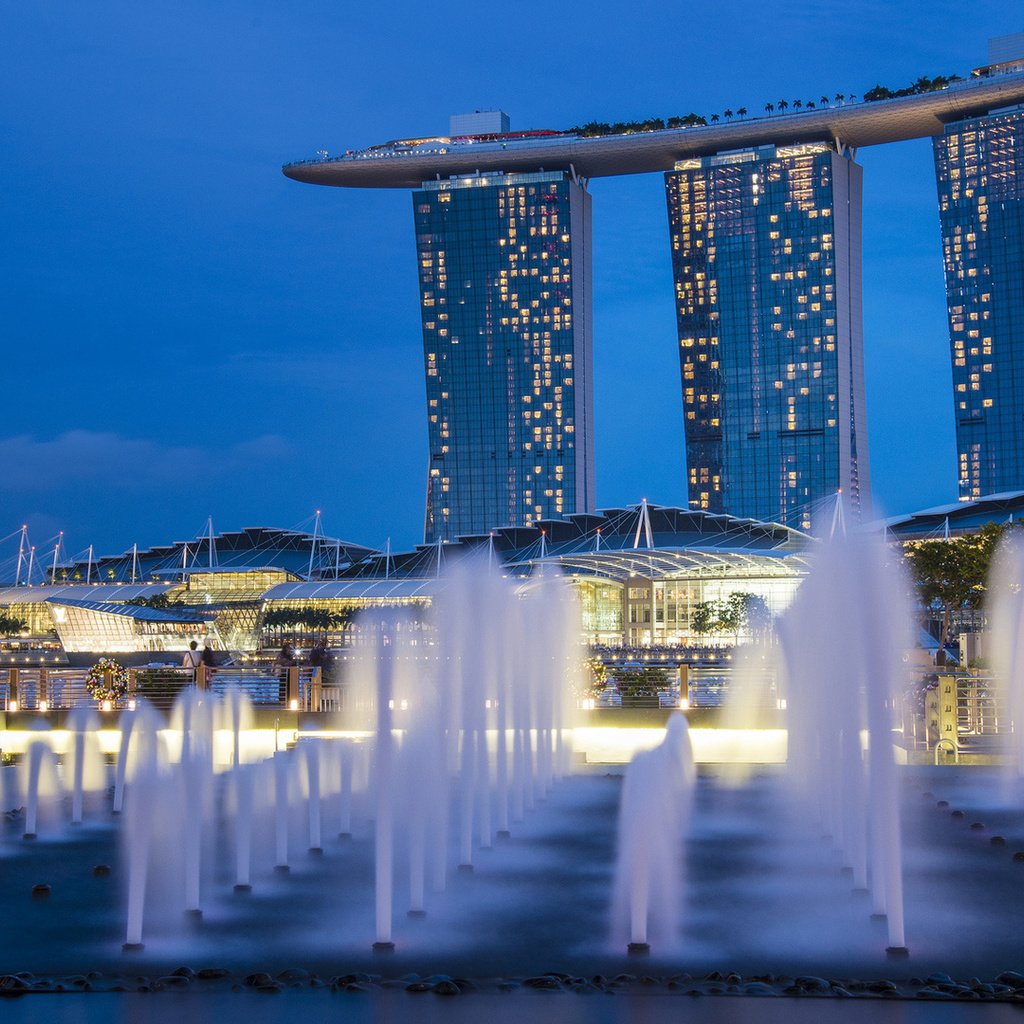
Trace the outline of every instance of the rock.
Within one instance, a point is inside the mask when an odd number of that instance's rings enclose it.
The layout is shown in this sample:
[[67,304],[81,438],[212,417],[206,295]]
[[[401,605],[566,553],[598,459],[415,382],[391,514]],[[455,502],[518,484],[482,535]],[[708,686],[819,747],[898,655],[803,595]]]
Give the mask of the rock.
[[794,983],[795,987],[803,991],[818,992],[826,992],[831,990],[830,983],[823,978],[813,976],[802,976],[795,979]]
[[267,985],[272,984],[273,980],[270,975],[264,972],[257,972],[244,977],[243,984],[247,987],[252,988],[256,988]]
[[547,990],[561,990],[562,984],[558,978],[546,975],[543,976],[533,977],[523,979],[523,985],[529,988]]
[[949,802],[945,800],[939,800],[936,804],[937,807],[942,808],[946,808],[949,806]]
[[965,817],[965,813],[961,810],[953,810],[950,816],[955,819],[961,819]]
[[748,982],[743,988],[744,994],[754,996],[777,996],[778,994],[775,989],[771,986],[762,982]]
[[1015,990],[1024,989],[1024,975],[1016,971],[1004,971],[995,978],[996,982],[1010,987]]
[[1024,863],[1024,851],[1018,851],[1013,854],[1012,861],[1018,863]]
[[405,990],[405,991],[413,993],[422,993],[430,991],[434,988],[432,985],[423,981],[416,981],[407,984]]
[[30,991],[31,987],[29,983],[15,975],[4,975],[0,977],[0,994],[7,995],[18,994]]
[[431,988],[435,994],[442,995],[460,995],[462,990],[452,979],[447,979],[439,982]]
[[958,997],[931,986],[929,986],[919,990],[916,994],[916,998],[922,998],[940,1000],[952,1000]]
[[1003,836],[999,835],[995,835],[990,838],[990,845],[997,847],[1004,847],[1006,844],[1006,840]]
[[[879,979],[865,983],[864,989],[877,994],[894,993],[898,991],[896,985],[891,981],[884,979]],[[854,989],[853,984],[849,988]]]
[[927,977],[924,982],[928,985],[938,985],[942,984],[949,985],[954,985],[955,983],[951,976],[943,972],[935,972]]
[[277,980],[283,982],[306,981],[310,976],[309,972],[300,968],[291,968],[281,971],[277,976]]
[[218,980],[228,976],[229,971],[222,968],[203,968],[198,971],[196,975],[200,980]]
[[172,974],[158,978],[156,983],[163,987],[168,988],[187,988],[191,982],[191,978],[182,975]]
[[93,867],[92,872],[93,877],[98,878],[110,877],[112,870],[110,866],[106,864],[98,864]]
[[32,899],[39,901],[48,899],[50,897],[52,890],[50,885],[41,883],[33,886],[31,892]]
[[170,973],[171,975],[177,977],[192,978],[196,977],[195,972],[190,968],[186,966],[180,966]]

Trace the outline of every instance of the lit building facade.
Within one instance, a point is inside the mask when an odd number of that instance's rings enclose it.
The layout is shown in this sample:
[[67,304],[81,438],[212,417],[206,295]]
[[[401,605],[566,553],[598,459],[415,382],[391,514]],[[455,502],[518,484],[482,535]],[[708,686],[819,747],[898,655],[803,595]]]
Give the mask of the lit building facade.
[[428,543],[487,531],[496,526],[517,526],[594,508],[594,483],[591,294],[590,197],[583,185],[567,173],[537,173],[508,175],[492,174],[426,182],[413,194],[425,361],[429,451],[425,538]]
[[1024,107],[1012,111],[950,123],[934,142],[934,149],[948,309],[957,439],[959,496],[961,501],[1024,488]]
[[744,152],[680,161],[666,179],[680,352],[690,507],[808,529],[822,502],[842,490],[855,520],[870,514],[864,386],[861,292],[861,215],[862,171],[850,155],[824,143],[785,147],[766,146]]

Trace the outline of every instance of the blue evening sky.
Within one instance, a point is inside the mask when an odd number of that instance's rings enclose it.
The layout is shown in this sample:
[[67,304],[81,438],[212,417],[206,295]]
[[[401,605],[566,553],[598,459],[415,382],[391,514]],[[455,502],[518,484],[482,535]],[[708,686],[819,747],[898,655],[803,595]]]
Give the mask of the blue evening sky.
[[[365,544],[409,546],[421,540],[427,447],[411,199],[405,191],[321,189],[290,182],[279,171],[287,160],[447,130],[449,113],[501,107],[521,129],[733,109],[907,84],[920,75],[968,71],[985,62],[987,38],[1024,29],[1016,6],[992,0],[887,0],[682,3],[676,0],[447,4],[237,0],[33,0],[0,6],[0,158],[3,391],[0,417],[0,538],[27,522],[40,551],[63,528],[69,551],[106,553],[194,536],[212,513],[217,530],[253,525],[300,526],[320,507],[328,533]],[[956,499],[952,396],[931,145],[924,140],[865,150],[864,303],[871,468],[879,511],[890,515]],[[598,504],[686,502],[683,431],[664,192],[661,174],[593,180]],[[0,573],[17,548],[10,538],[0,543]]]

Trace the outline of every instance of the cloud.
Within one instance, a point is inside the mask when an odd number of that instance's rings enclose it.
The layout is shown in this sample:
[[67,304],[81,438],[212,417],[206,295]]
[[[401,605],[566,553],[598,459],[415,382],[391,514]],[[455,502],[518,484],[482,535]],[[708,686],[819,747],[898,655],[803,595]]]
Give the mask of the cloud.
[[247,472],[288,456],[293,452],[289,443],[279,435],[267,434],[221,448],[205,446],[178,446],[151,439],[130,438],[109,432],[74,430],[62,433],[51,440],[41,440],[29,434],[0,439],[0,487],[7,492],[47,492],[70,485],[107,484],[126,491],[136,491]]

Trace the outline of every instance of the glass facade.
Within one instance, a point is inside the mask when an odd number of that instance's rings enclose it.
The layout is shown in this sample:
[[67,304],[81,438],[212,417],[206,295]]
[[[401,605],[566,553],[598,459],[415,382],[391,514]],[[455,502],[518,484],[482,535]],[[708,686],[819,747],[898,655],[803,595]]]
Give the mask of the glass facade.
[[590,197],[583,185],[560,173],[496,174],[427,182],[413,194],[425,360],[429,453],[425,540],[429,543],[594,508],[590,223]]
[[952,123],[934,141],[934,149],[947,298],[956,422],[960,500],[1024,488],[1024,107],[1013,111]]
[[842,490],[854,519],[869,515],[870,499],[865,422],[861,296],[861,167],[828,144],[762,148],[750,151],[683,161],[666,178],[680,353],[690,507],[809,529],[823,502]]

